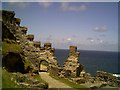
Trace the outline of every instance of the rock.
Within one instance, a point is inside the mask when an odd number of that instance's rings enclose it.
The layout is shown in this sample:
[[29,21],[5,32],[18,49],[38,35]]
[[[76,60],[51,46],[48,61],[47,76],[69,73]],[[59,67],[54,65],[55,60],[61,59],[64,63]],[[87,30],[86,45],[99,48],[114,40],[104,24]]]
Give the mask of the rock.
[[[14,11],[10,11],[2,10],[2,17],[3,21],[8,22],[12,22],[13,19],[15,15],[15,12]],[[1,12],[1,11],[0,10],[0,12]]]
[[40,41],[34,41],[34,45],[36,48],[40,48]]
[[29,34],[28,36],[27,34],[27,38],[29,41],[33,41],[34,39],[34,35],[33,34]]
[[28,29],[27,27],[20,27],[20,29],[22,33],[22,34],[26,34]]
[[52,44],[48,42],[44,43],[44,46],[45,50],[50,50],[52,46]]
[[101,81],[105,81],[105,82],[109,81],[113,81],[118,79],[114,76],[113,75],[113,74],[102,71],[97,71],[97,73],[96,78],[100,80]]
[[101,71],[97,71],[96,80],[96,81],[100,81],[107,82],[107,85],[115,87],[120,87],[120,83],[119,85],[120,81],[120,80],[117,79],[117,77],[113,76],[113,74],[107,72]]
[[19,18],[14,18],[16,24],[20,25],[21,19]]
[[72,78],[73,81],[79,83],[77,84],[82,84],[86,82],[87,81],[83,78]]
[[68,59],[64,62],[63,68],[65,71],[70,70],[71,71],[71,75],[69,76],[74,77],[79,77],[81,72],[83,69],[83,65],[78,62],[79,54],[78,56],[79,52],[77,52],[77,47],[75,46],[70,46],[70,50]]

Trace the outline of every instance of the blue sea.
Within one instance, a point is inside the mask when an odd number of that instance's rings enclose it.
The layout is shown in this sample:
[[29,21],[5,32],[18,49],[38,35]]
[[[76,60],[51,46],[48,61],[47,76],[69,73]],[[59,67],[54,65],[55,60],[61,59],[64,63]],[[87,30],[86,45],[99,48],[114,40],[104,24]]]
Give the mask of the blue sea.
[[[120,63],[118,61],[118,52],[102,51],[92,51],[82,50],[78,50],[80,53],[79,63],[83,64],[84,66],[84,70],[89,73],[93,76],[97,75],[96,74],[96,71],[99,70],[106,71],[106,72],[119,74],[120,72],[118,68],[119,65],[120,67]],[[64,62],[67,58],[69,53],[69,50],[65,49],[67,50],[63,49],[56,49],[55,53],[58,60],[58,63],[62,66]]]

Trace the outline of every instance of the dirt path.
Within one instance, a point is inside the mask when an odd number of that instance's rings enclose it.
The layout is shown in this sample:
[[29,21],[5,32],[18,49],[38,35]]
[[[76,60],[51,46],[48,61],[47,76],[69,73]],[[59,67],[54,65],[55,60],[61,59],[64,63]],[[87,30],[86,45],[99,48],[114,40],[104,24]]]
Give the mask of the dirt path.
[[71,88],[71,87],[53,78],[49,76],[49,73],[45,72],[41,72],[39,73],[42,79],[46,81],[49,85],[49,88]]

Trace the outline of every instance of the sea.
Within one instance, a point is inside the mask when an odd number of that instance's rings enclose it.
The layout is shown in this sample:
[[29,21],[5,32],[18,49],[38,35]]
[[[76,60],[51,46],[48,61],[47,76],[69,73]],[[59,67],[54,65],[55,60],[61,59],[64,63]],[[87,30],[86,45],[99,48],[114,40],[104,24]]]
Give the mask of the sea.
[[[79,63],[82,63],[80,64],[84,65],[84,70],[89,73],[92,75],[90,76],[96,76],[96,71],[103,71],[115,74],[120,74],[120,70],[119,69],[120,63],[119,63],[120,61],[118,59],[118,52],[104,51],[95,51],[81,50],[77,50],[80,52]],[[58,60],[58,63],[62,66],[65,60],[67,60],[69,52],[69,50],[65,49],[56,49],[55,54]]]

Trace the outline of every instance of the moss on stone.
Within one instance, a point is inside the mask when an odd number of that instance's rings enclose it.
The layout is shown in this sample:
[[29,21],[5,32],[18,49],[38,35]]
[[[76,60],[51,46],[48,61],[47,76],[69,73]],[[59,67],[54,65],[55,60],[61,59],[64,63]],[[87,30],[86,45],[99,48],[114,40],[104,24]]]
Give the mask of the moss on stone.
[[5,41],[2,42],[2,53],[3,55],[7,55],[9,52],[18,53],[22,53],[23,51],[20,45],[13,43],[11,43],[15,41],[10,41],[9,39],[9,43]]
[[24,67],[27,73],[28,72],[30,71],[27,69],[33,69],[32,63],[28,60],[25,60],[24,63]]

